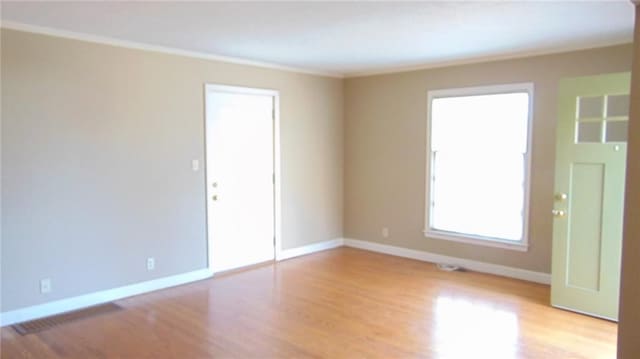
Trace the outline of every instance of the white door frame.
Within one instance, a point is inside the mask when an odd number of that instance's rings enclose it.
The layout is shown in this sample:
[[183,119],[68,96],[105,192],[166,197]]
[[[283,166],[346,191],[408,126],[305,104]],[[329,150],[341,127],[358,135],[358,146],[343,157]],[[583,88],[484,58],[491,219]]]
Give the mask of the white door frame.
[[[274,195],[274,234],[275,238],[274,249],[274,260],[278,260],[281,256],[282,247],[281,242],[281,179],[280,146],[280,111],[279,90],[265,89],[216,84],[205,83],[204,88],[204,141],[205,145],[204,150],[205,192],[205,204],[207,204],[207,185],[209,180],[207,177],[208,170],[206,124],[207,118],[206,114],[207,98],[207,94],[212,93],[232,93],[250,95],[263,95],[273,97],[274,102],[273,107],[273,151]],[[205,206],[206,222],[207,248],[207,257],[208,269],[213,273],[212,258],[212,253],[213,245],[209,231],[210,225],[209,221],[208,205]]]

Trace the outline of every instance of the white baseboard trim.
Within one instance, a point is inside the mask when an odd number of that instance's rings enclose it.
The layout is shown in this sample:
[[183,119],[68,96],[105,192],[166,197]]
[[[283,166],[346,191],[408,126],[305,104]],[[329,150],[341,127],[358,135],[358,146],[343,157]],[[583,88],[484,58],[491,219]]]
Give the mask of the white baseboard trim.
[[0,326],[5,326],[75,310],[92,306],[136,295],[192,282],[208,278],[214,275],[209,268],[190,272],[152,280],[107,290],[74,297],[0,313]]
[[335,248],[340,247],[344,245],[344,239],[340,238],[336,238],[336,239],[315,243],[308,245],[291,249],[283,250],[279,252],[276,256],[276,261],[284,260],[317,252]]
[[[0,313],[0,326],[5,326],[92,306],[128,297],[188,283],[212,277],[212,272],[209,268],[157,279],[93,293]],[[453,257],[361,240],[337,238],[296,248],[280,251],[275,260],[279,261],[343,246],[351,247],[381,253],[435,263],[445,263],[457,265],[470,270],[545,284],[551,284],[550,274],[537,272],[494,264]]]
[[519,279],[549,285],[551,282],[551,276],[547,273],[537,272],[516,268],[448,256],[383,244],[373,242],[344,238],[344,245],[346,246],[381,253],[433,263],[443,263],[456,265],[469,270],[501,276]]

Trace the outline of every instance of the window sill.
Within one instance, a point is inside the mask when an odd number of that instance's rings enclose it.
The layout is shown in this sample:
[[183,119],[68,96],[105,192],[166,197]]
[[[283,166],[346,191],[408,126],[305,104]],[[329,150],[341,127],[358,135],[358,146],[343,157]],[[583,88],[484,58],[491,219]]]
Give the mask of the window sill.
[[494,239],[464,235],[452,232],[439,231],[435,230],[423,230],[425,237],[432,239],[445,240],[475,245],[499,248],[523,252],[528,251],[528,244],[525,242],[510,242]]

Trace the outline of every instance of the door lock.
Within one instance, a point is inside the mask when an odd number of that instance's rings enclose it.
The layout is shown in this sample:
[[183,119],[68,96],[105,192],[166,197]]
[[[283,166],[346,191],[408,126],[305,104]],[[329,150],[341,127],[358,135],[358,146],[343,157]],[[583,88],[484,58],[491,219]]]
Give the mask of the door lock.
[[563,210],[561,210],[553,209],[552,212],[553,216],[556,217],[564,217],[566,214],[567,213]]
[[213,201],[217,201],[218,200],[218,196],[217,195],[213,195],[212,198]]
[[567,200],[568,196],[566,193],[556,193],[554,197],[556,201],[563,201]]

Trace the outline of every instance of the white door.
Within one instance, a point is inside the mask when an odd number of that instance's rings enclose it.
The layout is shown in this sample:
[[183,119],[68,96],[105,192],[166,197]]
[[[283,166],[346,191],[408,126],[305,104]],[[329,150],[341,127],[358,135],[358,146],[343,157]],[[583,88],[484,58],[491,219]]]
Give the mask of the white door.
[[276,92],[268,90],[262,90],[213,85],[206,85],[206,160],[209,251],[210,265],[215,273],[275,259],[274,243],[275,239],[274,224],[274,128]]
[[629,101],[630,73],[621,73],[561,80],[559,91],[559,110],[556,155],[556,169],[553,244],[552,291],[552,305],[609,319],[617,320],[619,288],[626,158],[626,147]]

